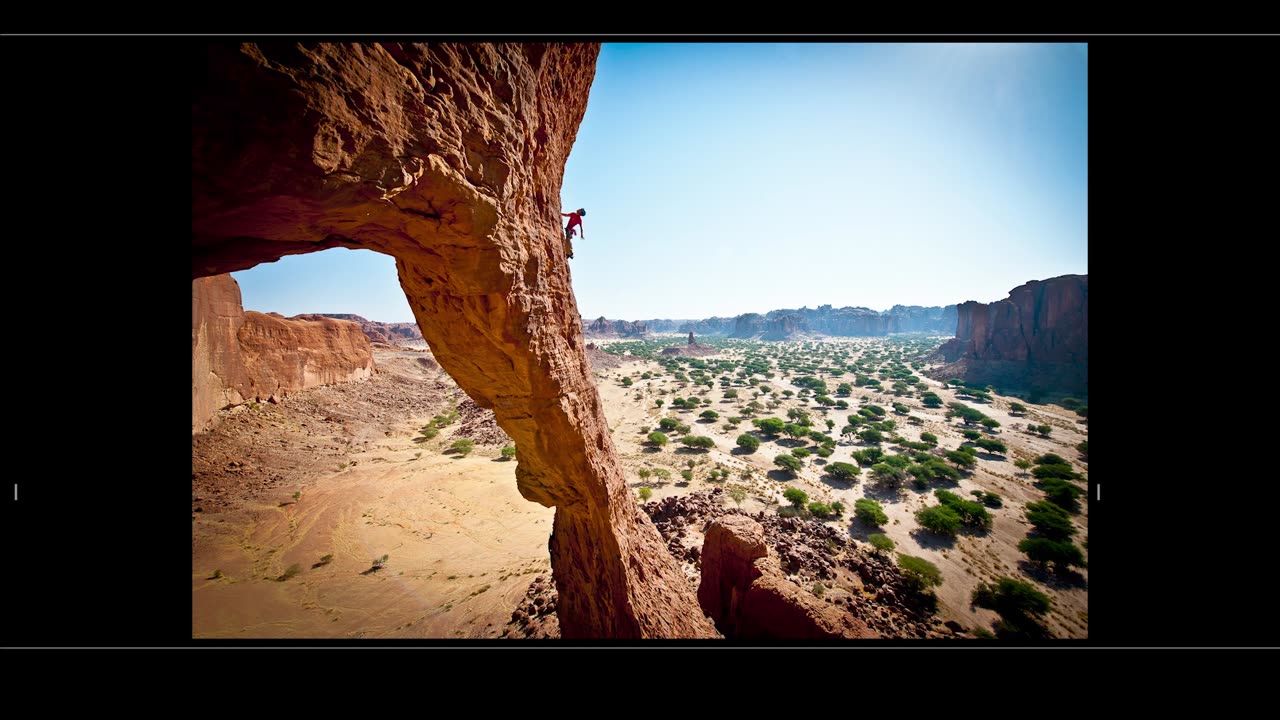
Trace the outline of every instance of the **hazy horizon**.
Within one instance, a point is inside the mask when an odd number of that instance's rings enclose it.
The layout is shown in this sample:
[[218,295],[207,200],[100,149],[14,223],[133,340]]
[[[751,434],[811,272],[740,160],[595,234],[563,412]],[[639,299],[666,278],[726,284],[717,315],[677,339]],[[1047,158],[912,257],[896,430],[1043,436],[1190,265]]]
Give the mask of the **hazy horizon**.
[[[973,300],[992,303],[1028,281],[1088,272],[1087,46],[1083,44],[866,44],[609,43],[601,51],[589,103],[565,170],[562,210],[586,207],[585,238],[575,238],[572,268],[575,295],[583,317],[634,320],[725,317],[784,308],[863,306],[882,312],[895,305],[942,306]],[[333,250],[285,258],[237,273],[247,309],[291,315],[310,312],[351,313],[382,322],[413,321],[390,258],[368,251]]]

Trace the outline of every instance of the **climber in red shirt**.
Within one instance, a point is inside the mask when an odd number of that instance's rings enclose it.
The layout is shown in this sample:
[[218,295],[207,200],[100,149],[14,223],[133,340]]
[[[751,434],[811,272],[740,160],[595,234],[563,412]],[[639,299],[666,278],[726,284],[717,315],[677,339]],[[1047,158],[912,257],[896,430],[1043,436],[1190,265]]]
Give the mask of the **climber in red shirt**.
[[570,219],[565,228],[566,258],[573,259],[573,254],[571,240],[574,234],[576,228],[585,240],[585,235],[583,231],[582,218],[585,214],[585,209],[578,209],[576,212],[562,213],[562,217],[569,217]]

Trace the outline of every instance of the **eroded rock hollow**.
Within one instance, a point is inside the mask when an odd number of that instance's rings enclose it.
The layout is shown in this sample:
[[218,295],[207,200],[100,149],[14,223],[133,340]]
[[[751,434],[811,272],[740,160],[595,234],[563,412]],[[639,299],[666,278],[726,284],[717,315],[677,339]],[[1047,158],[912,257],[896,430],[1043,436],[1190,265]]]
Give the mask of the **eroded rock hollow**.
[[639,510],[626,488],[600,401],[590,375],[559,224],[560,192],[564,166],[585,111],[599,48],[597,44],[281,43],[210,44],[195,69],[192,115],[192,279],[239,270],[288,255],[339,247],[369,249],[395,256],[399,278],[425,339],[440,363],[476,403],[490,409],[518,447],[517,483],[524,498],[557,508],[550,546],[563,637],[717,637],[650,520]]

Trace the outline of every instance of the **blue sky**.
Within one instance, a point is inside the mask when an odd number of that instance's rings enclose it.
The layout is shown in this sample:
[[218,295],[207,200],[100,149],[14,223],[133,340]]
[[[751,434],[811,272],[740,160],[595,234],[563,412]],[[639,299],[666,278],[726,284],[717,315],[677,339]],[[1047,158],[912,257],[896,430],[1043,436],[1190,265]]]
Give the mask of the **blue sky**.
[[[998,299],[1025,281],[1087,271],[1088,46],[1078,44],[689,44],[606,44],[601,51],[587,112],[566,167],[562,208],[587,207],[586,238],[575,238],[574,288],[581,313],[590,318],[696,318],[828,303],[886,309],[895,304],[937,305]],[[412,320],[390,259],[367,251],[329,250],[237,272],[247,309],[283,312],[352,312],[383,321]]]

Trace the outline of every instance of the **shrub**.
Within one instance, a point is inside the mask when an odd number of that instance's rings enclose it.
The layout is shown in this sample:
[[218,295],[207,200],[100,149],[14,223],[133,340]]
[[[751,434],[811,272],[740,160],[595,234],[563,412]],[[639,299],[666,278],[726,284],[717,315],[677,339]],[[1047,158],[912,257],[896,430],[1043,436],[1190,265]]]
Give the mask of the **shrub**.
[[940,489],[935,491],[935,495],[942,505],[955,511],[960,518],[962,523],[968,526],[979,529],[989,529],[993,521],[992,517],[982,504],[977,502],[966,500],[952,492]]
[[1033,561],[1044,565],[1053,564],[1055,572],[1063,572],[1073,566],[1085,566],[1084,558],[1080,549],[1068,540],[1059,541],[1046,538],[1028,538],[1021,541],[1018,545],[1018,549],[1026,554]]
[[696,436],[688,435],[683,437],[681,442],[690,448],[707,450],[715,448],[715,443],[712,438],[704,436]]
[[1052,429],[1051,425],[1043,424],[1042,425],[1032,426],[1028,426],[1037,432],[1043,437],[1048,437],[1051,433]]
[[1024,471],[1032,467],[1033,463],[1029,460],[1023,459],[1019,459],[1014,462],[1014,465],[1019,469]]
[[788,454],[775,456],[774,463],[779,467],[794,474],[803,468],[801,461],[792,455]]
[[1088,406],[1082,406],[1074,410],[1079,415],[1083,417],[1088,417]]
[[945,453],[945,458],[960,467],[971,467],[975,465],[976,461],[972,454],[964,452],[961,450],[952,450]]
[[796,508],[800,510],[808,501],[807,493],[796,488],[788,487],[784,492],[784,498]]
[[1042,630],[1035,619],[1048,613],[1051,607],[1051,601],[1049,597],[1035,589],[1032,584],[1006,577],[1002,577],[990,584],[983,582],[971,594],[971,605],[992,610],[1001,616],[1006,629],[1017,635],[1028,634],[1040,634]]
[[878,430],[869,428],[859,433],[859,437],[865,442],[871,444],[878,444],[884,441],[884,437]]
[[861,470],[855,465],[843,462],[832,462],[826,466],[825,470],[827,474],[836,479],[850,481],[855,477],[860,474]]
[[648,487],[642,487],[638,489],[638,494],[641,501],[648,501],[652,496],[652,490]]
[[981,438],[982,434],[978,431],[965,429],[967,430],[962,430],[962,436],[966,439],[971,441],[975,441]]
[[1068,540],[1077,533],[1077,529],[1071,521],[1068,512],[1060,506],[1052,502],[1046,501],[1027,503],[1024,511],[1026,518],[1040,535],[1051,540]]
[[766,418],[762,419],[753,420],[753,424],[763,433],[770,436],[776,436],[784,431],[786,424],[781,418]]
[[868,540],[873,547],[880,551],[886,552],[893,550],[896,545],[889,537],[879,533],[868,535]]
[[918,591],[923,591],[932,586],[939,586],[943,583],[940,570],[932,563],[922,558],[898,553],[898,564],[909,585]]
[[907,415],[909,412],[909,408],[907,405],[900,403],[894,403],[892,407],[897,414],[903,415]]
[[880,448],[876,447],[868,448],[852,453],[852,457],[857,461],[860,466],[867,467],[878,463],[884,458],[884,451]]
[[668,436],[661,432],[654,431],[647,436],[648,443],[656,447],[660,448],[668,444],[669,440]]
[[1001,441],[993,439],[981,438],[975,441],[975,445],[980,448],[996,453],[1002,454],[1007,454],[1007,446]]
[[815,501],[808,504],[808,509],[811,515],[822,519],[826,519],[834,515],[830,506],[824,503]]
[[747,496],[746,490],[741,487],[733,487],[728,490],[729,497],[739,506],[744,502]]
[[698,416],[703,419],[709,421],[713,421],[717,420],[720,416],[716,411],[710,410],[705,410]]
[[680,474],[684,481],[689,482],[693,479],[693,475],[692,470],[684,470],[680,472]]
[[1059,404],[1066,409],[1074,409],[1082,405],[1082,401],[1078,399],[1069,397],[1067,398],[1062,398]]
[[803,460],[807,458],[810,454],[810,450],[802,447],[803,448],[796,448],[792,450],[791,454],[798,459]]
[[922,509],[915,514],[916,519],[919,525],[935,533],[945,535],[955,535],[963,524],[960,515],[953,509],[943,504]]
[[1063,464],[1052,464],[1050,465],[1039,465],[1032,470],[1033,476],[1041,480],[1050,478],[1069,479],[1076,479],[1080,477],[1069,465]]
[[672,432],[682,424],[678,418],[670,417],[662,418],[659,422],[659,428],[664,432]]
[[756,437],[750,434],[745,433],[738,436],[735,443],[749,453],[753,453],[759,448],[761,441]]
[[928,444],[935,447],[938,443],[938,438],[935,434],[927,432],[923,432],[920,436],[921,441]]
[[862,498],[855,501],[855,508],[854,513],[857,518],[868,524],[881,525],[887,524],[888,518],[882,507],[877,501],[867,498]]
[[1037,457],[1034,461],[1036,465],[1065,465],[1069,464],[1067,460],[1054,453],[1047,453]]
[[1083,459],[1087,461],[1088,457],[1088,440],[1084,440],[1075,447],[1080,453]]
[[725,399],[736,399],[738,396],[738,391],[734,389],[724,390],[723,397]]
[[989,430],[993,430],[1001,426],[1001,423],[990,417],[984,417],[980,422],[983,426]]
[[1017,414],[1024,414],[1028,411],[1026,407],[1020,403],[1012,402],[1009,406],[1010,413]]
[[841,502],[837,501],[831,504],[831,510],[834,515],[839,516],[843,514],[845,510],[845,505]]
[[926,407],[933,408],[941,407],[943,404],[942,398],[932,391],[927,391],[922,394],[921,397],[922,402]]
[[998,494],[976,490],[970,492],[984,505],[991,508],[1002,508],[1002,499]]
[[450,447],[451,450],[464,457],[470,453],[474,448],[474,442],[467,439],[461,439],[455,441]]
[[1066,480],[1059,478],[1051,478],[1041,482],[1041,487],[1046,493],[1048,500],[1069,511],[1075,511],[1077,504],[1075,500],[1085,492],[1077,486]]
[[507,445],[502,448],[500,452],[502,457],[506,459],[512,459],[516,457],[516,447],[513,445]]

